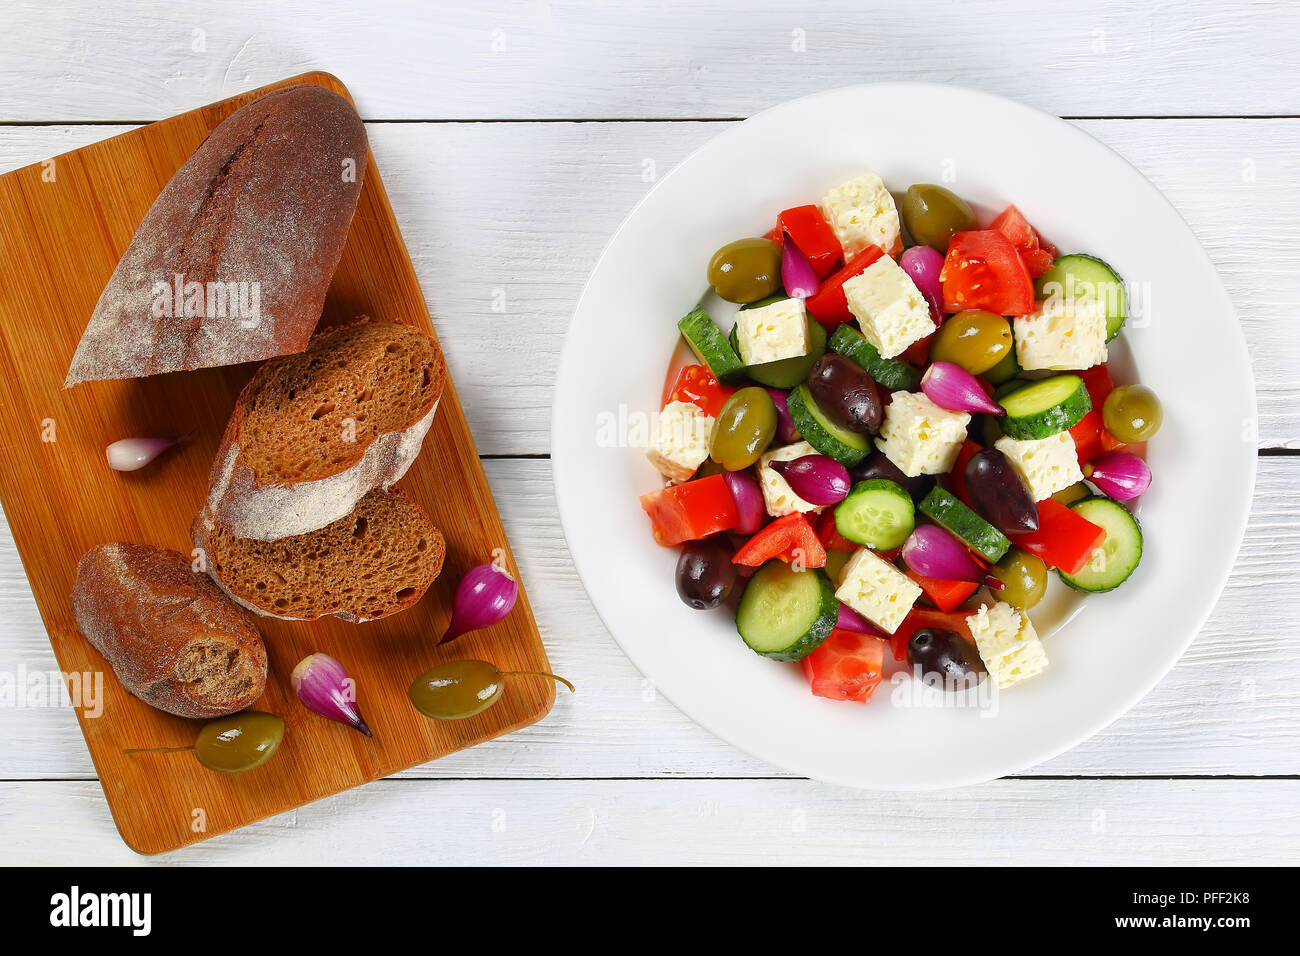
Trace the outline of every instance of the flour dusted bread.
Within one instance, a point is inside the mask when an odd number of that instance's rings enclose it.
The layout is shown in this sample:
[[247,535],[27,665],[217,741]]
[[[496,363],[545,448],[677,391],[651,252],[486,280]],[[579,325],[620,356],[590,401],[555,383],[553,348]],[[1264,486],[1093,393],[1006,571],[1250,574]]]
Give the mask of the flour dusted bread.
[[368,155],[368,142],[362,121],[345,98],[316,85],[300,85],[273,92],[245,106],[217,126],[167,184],[145,216],[101,296],[71,362],[64,387],[89,380],[119,379],[260,360],[304,349],[321,313],[326,291],[339,262],[361,189]]
[[240,394],[214,460],[209,481],[209,493],[200,521],[221,524],[236,537],[267,541],[317,530],[350,514],[360,499],[374,487],[388,488],[411,466],[431,425],[447,374],[441,350],[431,337],[409,326],[362,319],[317,333],[305,352],[266,361]]
[[232,599],[260,614],[295,620],[311,620],[330,615],[357,622],[382,618],[414,605],[440,573],[445,555],[445,540],[421,509],[401,491],[375,489],[362,498],[353,512],[314,532],[270,541],[239,538],[224,527],[198,516],[192,529],[195,545],[205,553],[208,573]]
[[263,693],[267,675],[267,657],[260,633],[246,613],[229,601],[207,576],[191,571],[190,560],[174,550],[126,543],[109,543],[88,550],[79,561],[71,599],[74,615],[82,634],[106,658],[125,689],[150,705],[181,717],[206,719],[232,713],[248,707]]

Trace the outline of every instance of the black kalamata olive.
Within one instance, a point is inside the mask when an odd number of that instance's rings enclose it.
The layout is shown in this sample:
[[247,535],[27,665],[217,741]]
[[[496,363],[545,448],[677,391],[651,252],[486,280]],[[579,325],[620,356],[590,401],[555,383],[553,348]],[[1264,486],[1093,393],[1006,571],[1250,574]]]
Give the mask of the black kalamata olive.
[[681,552],[676,570],[676,587],[679,595],[684,603],[697,610],[709,610],[717,607],[728,599],[736,583],[737,575],[735,566],[732,562],[732,551],[725,541],[719,538],[689,543]]
[[817,404],[833,422],[851,431],[863,434],[875,434],[879,431],[883,414],[883,408],[877,384],[865,370],[850,360],[836,353],[826,353],[813,365],[807,380],[808,387]]
[[894,482],[904,489],[916,503],[922,501],[937,482],[933,475],[907,476],[880,451],[874,451],[850,470],[850,476],[853,483],[870,479],[884,479]]
[[922,678],[935,677],[949,689],[961,689],[971,685],[986,670],[975,648],[967,641],[954,632],[939,628],[920,628],[912,635],[907,646],[907,658],[909,667],[920,668]]
[[1017,469],[1000,450],[989,448],[976,453],[967,464],[964,475],[965,489],[977,512],[996,527],[1006,533],[1023,533],[1037,530],[1039,525],[1038,509],[1031,493]]

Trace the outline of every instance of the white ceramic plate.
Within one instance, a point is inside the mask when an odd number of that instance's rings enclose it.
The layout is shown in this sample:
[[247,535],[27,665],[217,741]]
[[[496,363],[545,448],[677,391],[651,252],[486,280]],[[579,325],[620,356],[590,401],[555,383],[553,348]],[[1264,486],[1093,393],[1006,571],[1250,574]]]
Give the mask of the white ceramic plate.
[[[580,300],[561,360],[554,407],[553,461],[559,512],[578,571],[603,621],[639,669],[682,711],[731,744],[789,771],[839,784],[878,789],[922,789],[970,784],[1025,769],[1079,744],[1118,717],[1148,692],[1184,652],[1212,609],[1232,566],[1248,515],[1256,466],[1254,393],[1248,355],[1230,303],[1207,255],[1167,199],[1125,160],[1065,121],[993,95],[940,85],[882,84],[838,89],[786,103],[724,131],[661,180],[629,216],[603,253]],[[1056,607],[1040,626],[1051,662],[1048,672],[979,706],[935,706],[941,695],[906,693],[916,682],[883,683],[867,707],[812,697],[798,666],[772,663],[745,648],[727,611],[693,612],[674,593],[676,550],[657,547],[636,497],[662,485],[644,455],[637,426],[658,407],[667,364],[679,336],[674,322],[702,297],[710,254],[731,239],[765,233],[783,208],[816,201],[831,187],[870,168],[898,195],[914,182],[943,182],[988,216],[1012,202],[1061,250],[1093,253],[1109,261],[1126,279],[1138,307],[1114,352],[1121,375],[1137,373],[1163,400],[1166,421],[1148,453],[1155,480],[1141,507],[1146,553],[1134,577],[1115,593],[1088,597],[1073,616]]]

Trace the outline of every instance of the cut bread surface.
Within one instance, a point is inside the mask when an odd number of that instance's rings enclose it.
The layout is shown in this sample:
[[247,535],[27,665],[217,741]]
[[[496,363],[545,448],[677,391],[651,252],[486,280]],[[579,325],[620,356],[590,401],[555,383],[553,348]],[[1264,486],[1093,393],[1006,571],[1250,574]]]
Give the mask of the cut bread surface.
[[226,528],[200,515],[194,526],[195,544],[206,551],[209,573],[233,599],[259,613],[289,619],[311,620],[331,614],[353,621],[373,620],[401,611],[417,602],[442,569],[445,541],[422,510],[402,492],[376,489],[363,496],[352,513],[314,532],[268,541],[237,538]]
[[208,576],[194,571],[189,558],[173,550],[115,541],[92,548],[79,561],[71,599],[74,616],[84,637],[108,660],[126,690],[158,709],[187,718],[210,718],[242,710],[263,694],[267,675],[267,654],[260,634],[248,614],[229,600]]
[[364,316],[351,323],[319,332],[305,352],[266,362],[241,391],[213,462],[203,520],[218,522],[237,537],[267,541],[313,532],[351,513],[363,495],[375,488],[387,488],[407,473],[432,425],[446,377],[445,364],[436,340],[421,331],[392,322],[373,322]]
[[420,422],[436,406],[446,377],[445,365],[438,344],[421,332],[400,324],[364,320],[318,332],[304,352],[265,362],[240,399],[244,414],[237,433],[240,453],[258,480],[265,484],[311,481],[335,475],[358,463],[368,447],[384,434],[405,431]]

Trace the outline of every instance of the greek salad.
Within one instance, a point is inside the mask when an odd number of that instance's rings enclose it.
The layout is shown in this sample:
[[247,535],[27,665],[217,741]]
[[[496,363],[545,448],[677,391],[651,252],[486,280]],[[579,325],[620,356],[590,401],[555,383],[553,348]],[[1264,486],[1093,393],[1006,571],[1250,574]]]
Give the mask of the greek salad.
[[879,176],[867,172],[833,189],[820,202],[783,210],[767,235],[730,242],[715,253],[706,271],[713,294],[739,307],[725,332],[705,307],[696,307],[678,322],[682,340],[671,364],[647,456],[666,484],[639,499],[659,544],[680,549],[675,585],[683,602],[698,610],[727,609],[747,647],[775,661],[799,663],[815,696],[866,703],[884,676],[886,654],[929,683],[966,687],[987,677],[1002,690],[1043,672],[1049,661],[1029,615],[1047,590],[1049,570],[1077,592],[1105,593],[1126,583],[1140,563],[1144,541],[1132,505],[1151,483],[1145,445],[1161,425],[1161,404],[1149,387],[1112,381],[1107,346],[1122,330],[1127,313],[1126,286],[1113,269],[1091,254],[1060,254],[1013,204],[984,224],[966,201],[942,185],[912,184],[898,204]]

